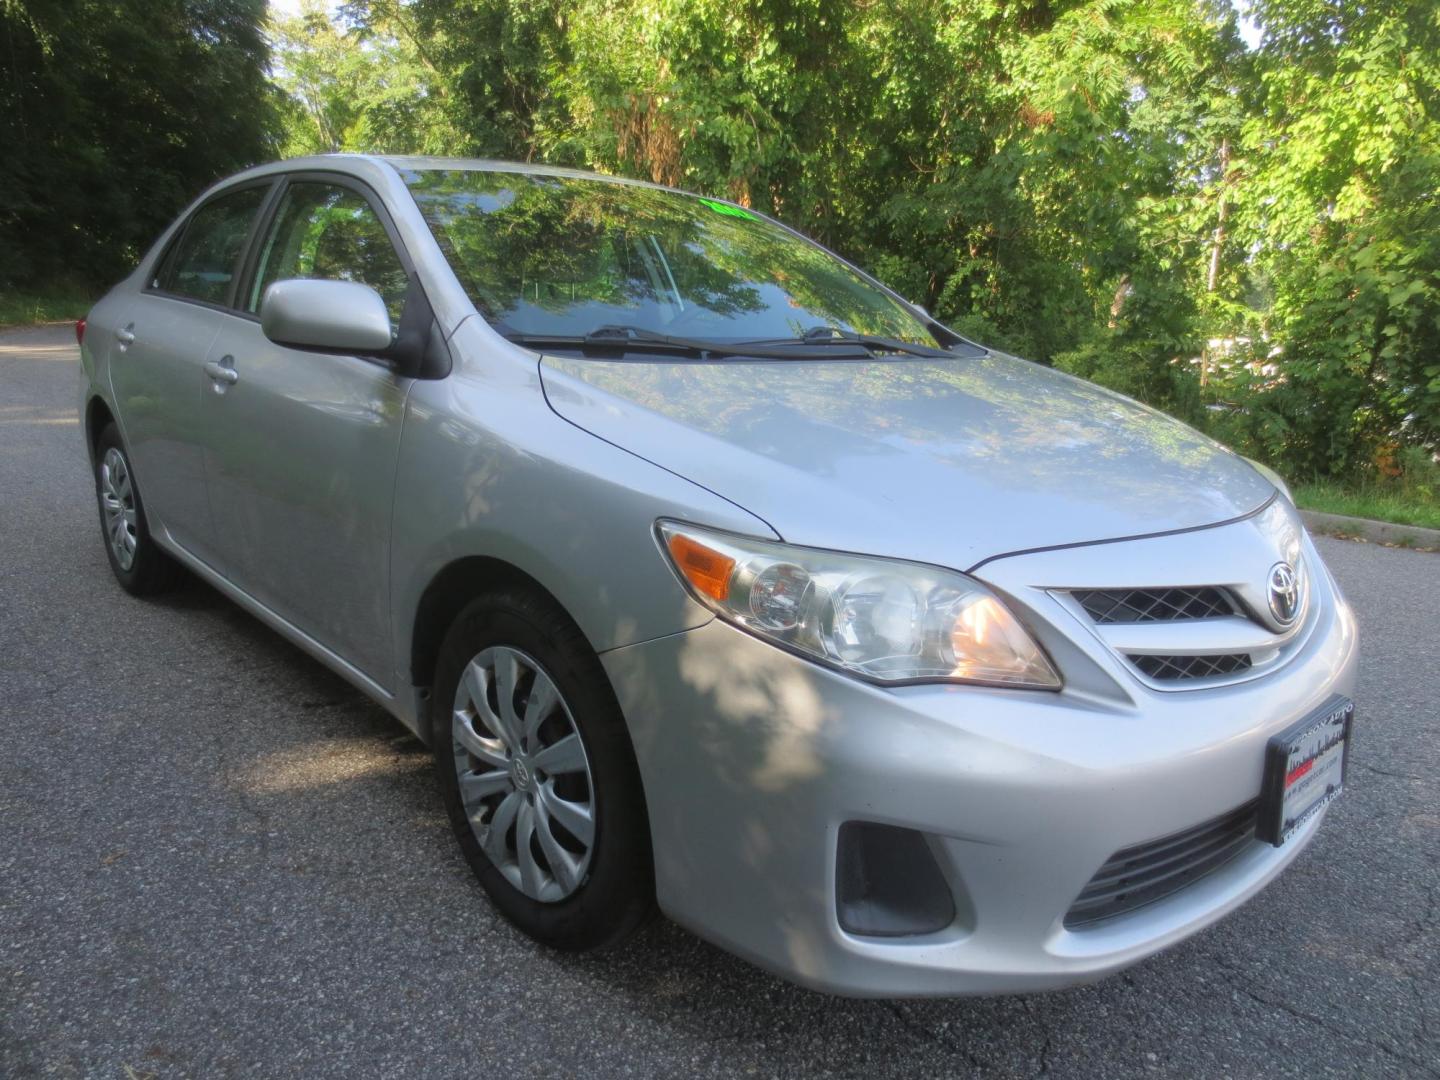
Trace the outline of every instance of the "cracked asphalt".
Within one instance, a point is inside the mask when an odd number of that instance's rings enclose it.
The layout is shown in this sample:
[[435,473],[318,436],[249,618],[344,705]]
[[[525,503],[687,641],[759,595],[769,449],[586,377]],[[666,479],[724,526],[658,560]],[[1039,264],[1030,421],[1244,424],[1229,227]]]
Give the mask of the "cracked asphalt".
[[0,1031],[0,1077],[505,1076],[1188,1076],[1440,1076],[1440,729],[1434,700],[1440,684],[1440,557],[1324,539],[1319,545],[1358,610],[1365,642],[1350,789],[1334,808],[1317,841],[1281,879],[1242,910],[1182,946],[1094,986],[1034,997],[892,1003],[836,1000],[787,985],[662,921],[624,950],[597,958],[561,957],[531,944],[494,916],[450,839],[421,746],[374,705],[217,594],[197,584],[162,602],[133,601],[113,583],[104,557],[74,410],[78,371],[73,337],[68,327],[0,333]]

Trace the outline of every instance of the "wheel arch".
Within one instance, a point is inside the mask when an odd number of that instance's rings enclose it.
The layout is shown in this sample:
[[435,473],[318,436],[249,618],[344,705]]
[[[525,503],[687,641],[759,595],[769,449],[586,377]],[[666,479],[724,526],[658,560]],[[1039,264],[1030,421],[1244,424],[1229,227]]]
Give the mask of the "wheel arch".
[[[536,593],[552,604],[578,626],[578,622],[554,593],[533,576],[511,563],[490,556],[465,556],[453,560],[441,568],[431,579],[421,594],[412,623],[409,654],[409,677],[413,686],[429,688],[433,683],[436,664],[445,635],[463,608],[477,597],[511,587],[519,587]],[[581,634],[593,649],[593,644],[581,629]]]
[[109,406],[99,394],[93,394],[87,402],[84,416],[86,445],[92,464],[95,460],[96,447],[100,434],[108,424],[115,423],[115,417]]

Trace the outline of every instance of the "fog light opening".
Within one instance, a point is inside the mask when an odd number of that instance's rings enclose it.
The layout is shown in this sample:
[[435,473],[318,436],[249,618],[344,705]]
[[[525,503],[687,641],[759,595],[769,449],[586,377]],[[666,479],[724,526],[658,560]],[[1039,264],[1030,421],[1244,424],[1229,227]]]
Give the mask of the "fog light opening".
[[871,937],[907,937],[940,932],[955,923],[957,913],[956,900],[922,832],[888,825],[851,821],[841,825],[838,842],[836,884],[837,915],[841,928],[852,935]]

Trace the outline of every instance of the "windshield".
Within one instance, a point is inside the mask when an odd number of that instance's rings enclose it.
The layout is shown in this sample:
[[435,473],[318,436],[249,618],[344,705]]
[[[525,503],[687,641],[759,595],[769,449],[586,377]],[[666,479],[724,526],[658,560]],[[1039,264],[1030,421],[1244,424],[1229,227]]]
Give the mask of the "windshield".
[[821,248],[738,206],[685,194],[601,180],[524,173],[453,170],[416,170],[403,173],[424,217],[473,303],[501,332],[513,336],[583,336],[605,326],[622,325],[660,334],[718,341],[797,338],[820,326],[933,346],[936,340],[908,309]]

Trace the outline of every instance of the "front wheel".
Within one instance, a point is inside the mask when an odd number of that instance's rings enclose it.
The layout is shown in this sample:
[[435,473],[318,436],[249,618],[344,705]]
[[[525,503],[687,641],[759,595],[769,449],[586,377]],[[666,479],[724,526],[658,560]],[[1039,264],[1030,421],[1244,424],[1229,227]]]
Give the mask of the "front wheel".
[[580,951],[615,945],[631,935],[653,911],[653,878],[645,804],[633,752],[620,710],[599,661],[578,629],[556,606],[537,595],[517,590],[479,599],[463,610],[443,643],[436,674],[437,719],[434,730],[437,771],[446,807],[465,857],[493,902],[509,920],[535,939],[556,948]]

